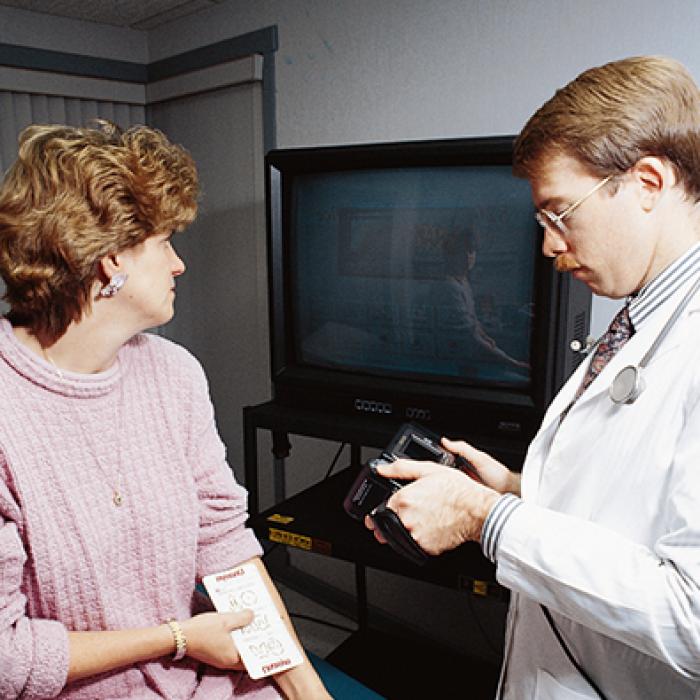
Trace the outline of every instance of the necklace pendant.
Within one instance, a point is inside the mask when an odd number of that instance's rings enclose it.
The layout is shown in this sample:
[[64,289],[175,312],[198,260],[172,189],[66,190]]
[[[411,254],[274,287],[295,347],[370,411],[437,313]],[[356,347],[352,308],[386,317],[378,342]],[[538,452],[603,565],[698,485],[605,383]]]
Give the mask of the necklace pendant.
[[122,495],[119,491],[115,490],[113,493],[113,501],[114,505],[118,507],[122,505],[124,500]]

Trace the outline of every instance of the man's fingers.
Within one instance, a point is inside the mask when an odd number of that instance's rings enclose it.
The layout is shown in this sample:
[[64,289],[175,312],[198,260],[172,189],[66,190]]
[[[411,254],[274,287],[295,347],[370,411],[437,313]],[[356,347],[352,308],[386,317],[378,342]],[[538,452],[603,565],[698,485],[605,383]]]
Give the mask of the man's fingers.
[[463,441],[453,441],[443,436],[441,443],[446,449],[465,458],[469,461],[473,461],[470,459],[475,456],[478,450],[467,443]]
[[394,478],[408,480],[415,480],[438,469],[445,468],[437,463],[427,462],[422,462],[405,459],[400,459],[393,462],[385,463],[380,463],[377,467],[377,471],[383,476],[390,478]]

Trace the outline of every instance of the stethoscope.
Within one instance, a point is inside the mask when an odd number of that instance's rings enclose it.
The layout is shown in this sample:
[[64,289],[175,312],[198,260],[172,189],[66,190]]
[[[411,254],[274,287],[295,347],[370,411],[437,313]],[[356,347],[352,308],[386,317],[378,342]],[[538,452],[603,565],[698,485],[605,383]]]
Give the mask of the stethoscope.
[[[667,336],[671,328],[684,310],[697,290],[700,286],[700,278],[699,276],[665,324],[649,349],[638,364],[626,366],[619,371],[608,390],[611,400],[616,404],[631,404],[639,397],[646,387],[642,372],[660,345]],[[572,349],[587,353],[599,344],[600,340],[588,345],[583,349],[572,347]]]

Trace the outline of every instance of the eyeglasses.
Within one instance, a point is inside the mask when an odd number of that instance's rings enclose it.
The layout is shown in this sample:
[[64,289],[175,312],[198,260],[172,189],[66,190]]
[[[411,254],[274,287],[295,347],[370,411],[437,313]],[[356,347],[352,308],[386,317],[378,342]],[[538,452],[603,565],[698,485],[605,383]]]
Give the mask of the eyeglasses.
[[553,225],[559,234],[567,236],[569,231],[563,220],[568,217],[586,200],[611,180],[614,175],[610,174],[598,183],[587,193],[572,204],[562,213],[558,214],[546,209],[541,209],[535,212],[535,219],[545,230],[549,224]]

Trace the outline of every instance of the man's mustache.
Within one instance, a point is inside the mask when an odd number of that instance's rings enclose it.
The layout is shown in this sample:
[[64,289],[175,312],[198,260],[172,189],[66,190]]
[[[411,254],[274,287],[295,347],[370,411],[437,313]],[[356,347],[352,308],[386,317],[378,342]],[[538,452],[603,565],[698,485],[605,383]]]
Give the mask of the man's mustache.
[[566,272],[580,268],[581,266],[574,256],[568,253],[564,253],[557,256],[554,261],[555,269],[559,272]]

